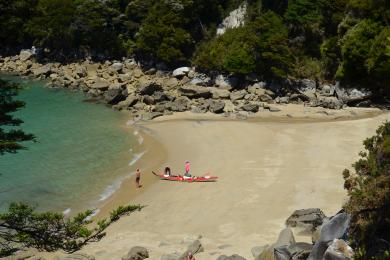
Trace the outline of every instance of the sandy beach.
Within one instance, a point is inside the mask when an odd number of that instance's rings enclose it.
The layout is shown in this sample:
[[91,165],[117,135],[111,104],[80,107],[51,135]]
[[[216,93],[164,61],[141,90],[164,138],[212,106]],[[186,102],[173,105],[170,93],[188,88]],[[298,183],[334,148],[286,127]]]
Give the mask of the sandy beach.
[[[283,110],[276,116],[258,117],[247,121],[223,120],[220,116],[200,115],[186,113],[160,118],[154,121],[142,123],[137,126],[142,133],[159,144],[159,150],[139,161],[137,165],[142,165],[144,187],[134,192],[132,179],[125,181],[120,189],[102,208],[102,216],[116,205],[127,203],[146,205],[142,211],[134,213],[121,219],[108,228],[107,235],[99,242],[89,244],[80,251],[93,255],[98,259],[120,259],[134,246],[144,246],[150,250],[150,259],[159,259],[164,254],[184,251],[190,241],[199,237],[206,251],[197,255],[197,259],[215,259],[222,254],[230,255],[235,253],[252,260],[251,247],[274,242],[288,217],[294,210],[313,207],[320,208],[329,216],[339,211],[346,197],[343,187],[342,171],[358,158],[358,152],[363,149],[362,141],[373,134],[378,126],[383,122],[390,119],[390,113],[381,113],[377,110],[352,109],[339,111],[330,111],[334,116],[313,110],[306,110],[301,106]],[[152,169],[162,170],[165,165],[170,165],[174,173],[183,173],[185,159],[191,161],[191,174],[198,175],[209,173],[220,177],[217,183],[183,183],[160,181],[150,173]],[[153,161],[153,165],[147,166],[146,158]],[[299,240],[309,240],[297,234]]]

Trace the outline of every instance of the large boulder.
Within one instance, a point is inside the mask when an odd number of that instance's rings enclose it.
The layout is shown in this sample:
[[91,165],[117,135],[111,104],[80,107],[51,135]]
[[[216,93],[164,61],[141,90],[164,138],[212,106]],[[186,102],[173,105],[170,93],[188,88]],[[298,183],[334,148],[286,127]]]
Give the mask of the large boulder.
[[217,258],[217,260],[245,260],[247,259],[239,255],[235,254],[230,256],[222,255]]
[[254,113],[258,112],[259,108],[259,105],[255,103],[246,103],[248,104],[244,104],[241,108],[242,109],[245,111],[249,112],[253,112]]
[[266,94],[266,90],[262,85],[262,84],[257,83],[255,84],[254,84],[248,87],[248,92],[259,96]]
[[276,247],[274,250],[274,256],[276,260],[306,260],[309,255],[312,248],[312,245],[307,243],[297,242],[299,243],[293,243],[293,244]]
[[104,94],[104,98],[107,103],[113,105],[117,104],[117,103],[126,99],[126,97],[123,93],[122,89],[118,88],[108,89]]
[[344,240],[340,239],[334,239],[333,241],[327,249],[324,254],[323,260],[348,260],[352,259],[354,254],[352,249]]
[[186,86],[182,86],[179,90],[183,96],[186,96],[190,98],[210,98],[212,95],[209,89],[204,87],[193,85],[187,85]]
[[46,64],[46,65],[39,67],[33,70],[33,75],[36,77],[45,76],[45,77],[49,76],[52,71],[52,68],[50,64]]
[[205,86],[209,86],[213,83],[212,82],[211,78],[204,74],[195,74],[195,76],[191,79],[190,84],[194,85]]
[[344,237],[348,228],[350,220],[349,214],[343,212],[338,214],[332,218],[322,226],[319,240],[315,244],[309,256],[308,260],[313,260],[322,259],[324,254],[331,242],[335,239],[339,239]]
[[229,91],[225,89],[221,89],[213,87],[214,88],[209,88],[211,93],[212,93],[212,98],[217,99],[225,99],[230,97],[230,93]]
[[22,61],[26,61],[31,59],[35,57],[35,53],[31,50],[22,50],[19,55],[19,59]]
[[119,102],[117,105],[113,106],[114,109],[119,109],[117,110],[126,109],[133,106],[139,101],[139,97],[134,95],[130,95],[124,100]]
[[110,66],[111,71],[112,70],[118,72],[122,71],[123,67],[123,64],[119,62],[116,62],[114,63]]
[[247,93],[246,90],[241,90],[239,91],[235,91],[230,93],[230,100],[233,101],[239,100],[244,98]]
[[224,112],[225,102],[217,100],[211,100],[209,104],[209,111],[213,113],[218,113],[216,114],[222,113]]
[[363,89],[351,88],[347,89],[340,87],[340,84],[336,84],[335,89],[336,96],[345,103],[351,106],[353,106],[363,101],[368,100],[372,97],[372,92],[368,90]]
[[148,80],[146,81],[140,82],[139,86],[138,86],[140,94],[143,95],[152,95],[156,92],[158,91],[162,91],[162,86],[153,81]]
[[260,255],[255,258],[255,260],[270,260],[277,259],[273,256],[277,254],[281,255],[288,254],[285,248],[295,244],[295,239],[292,230],[289,228],[284,228],[280,233],[277,242],[273,244],[263,251]]
[[122,260],[141,260],[149,258],[149,253],[147,249],[143,247],[138,246],[134,246],[136,247],[131,248],[127,255],[122,257]]
[[310,208],[308,209],[303,209],[294,211],[292,215],[286,220],[286,226],[291,227],[297,227],[301,228],[310,232],[312,232],[319,226],[323,224],[324,220],[326,217],[324,213],[318,208]]
[[170,110],[176,112],[181,112],[185,111],[189,109],[189,102],[190,102],[188,98],[186,97],[179,97],[174,100],[174,101],[167,103],[166,107]]
[[95,89],[103,91],[108,89],[109,87],[109,83],[107,81],[100,79],[96,80],[90,87],[91,89]]
[[172,72],[172,76],[177,77],[175,78],[180,78],[185,76],[190,72],[190,68],[188,67],[181,67],[176,69]]

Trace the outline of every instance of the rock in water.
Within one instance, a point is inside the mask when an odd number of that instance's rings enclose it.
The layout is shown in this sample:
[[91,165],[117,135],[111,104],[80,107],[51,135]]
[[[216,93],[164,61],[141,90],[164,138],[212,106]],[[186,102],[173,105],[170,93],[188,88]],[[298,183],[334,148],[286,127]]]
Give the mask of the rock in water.
[[326,260],[349,260],[353,258],[353,251],[351,247],[343,240],[339,239],[334,239],[332,243],[327,249],[325,252],[323,259]]
[[122,260],[141,260],[149,258],[149,253],[147,249],[143,247],[137,246],[136,246],[132,248],[131,249],[126,256],[122,257]]
[[320,235],[320,239],[316,242],[309,256],[308,260],[313,260],[322,259],[324,254],[328,247],[328,244],[332,242],[335,238],[336,239],[342,238],[345,234],[349,225],[350,219],[349,214],[345,213],[339,213],[322,226]]

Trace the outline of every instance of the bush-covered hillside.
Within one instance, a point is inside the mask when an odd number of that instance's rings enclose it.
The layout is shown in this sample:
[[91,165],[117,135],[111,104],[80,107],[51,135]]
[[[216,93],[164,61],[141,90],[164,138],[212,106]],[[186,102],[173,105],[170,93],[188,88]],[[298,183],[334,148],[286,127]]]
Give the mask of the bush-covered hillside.
[[47,56],[62,60],[91,56],[96,58],[130,56],[134,55],[143,61],[162,62],[168,66],[195,65],[202,70],[213,70],[232,74],[245,75],[254,73],[266,79],[285,78],[309,78],[323,80],[339,80],[346,84],[365,86],[384,94],[389,93],[390,73],[390,1],[386,0],[248,0],[244,26],[229,30],[223,35],[216,37],[216,28],[231,11],[243,4],[244,0],[47,0],[0,0],[0,41],[3,54],[34,46],[45,48]]
[[348,191],[350,198],[345,207],[352,216],[349,233],[355,248],[357,248],[355,259],[390,259],[390,122],[387,122],[378,128],[376,135],[364,141],[365,151],[361,153],[361,159],[354,163],[355,173],[351,174],[348,170],[344,170],[345,187]]

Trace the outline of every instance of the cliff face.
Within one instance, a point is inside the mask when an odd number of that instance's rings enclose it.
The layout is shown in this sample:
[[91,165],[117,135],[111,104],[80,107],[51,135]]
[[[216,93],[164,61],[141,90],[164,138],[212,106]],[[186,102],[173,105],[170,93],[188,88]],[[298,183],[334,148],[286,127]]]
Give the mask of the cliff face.
[[244,25],[245,23],[245,16],[247,12],[247,2],[243,2],[238,8],[230,12],[228,16],[223,20],[221,24],[218,25],[216,33],[217,36],[220,35],[224,34],[227,29],[236,28]]

